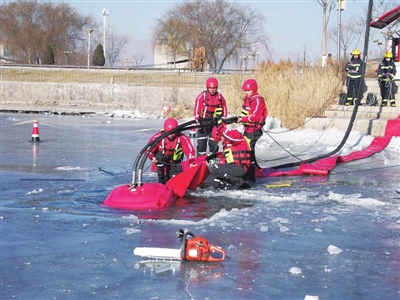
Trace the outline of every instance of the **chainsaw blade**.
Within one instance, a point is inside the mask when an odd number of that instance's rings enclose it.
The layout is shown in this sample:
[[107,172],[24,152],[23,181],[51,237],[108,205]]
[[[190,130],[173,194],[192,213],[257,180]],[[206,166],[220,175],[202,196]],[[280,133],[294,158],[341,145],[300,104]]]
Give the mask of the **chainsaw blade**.
[[180,251],[180,249],[159,248],[142,247],[138,247],[134,249],[133,253],[138,256],[150,258],[163,259],[177,260],[181,260]]

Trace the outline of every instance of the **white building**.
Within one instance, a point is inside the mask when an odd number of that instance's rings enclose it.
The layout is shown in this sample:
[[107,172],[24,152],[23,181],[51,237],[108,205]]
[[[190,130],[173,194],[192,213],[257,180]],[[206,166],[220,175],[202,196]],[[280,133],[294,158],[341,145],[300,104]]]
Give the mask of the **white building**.
[[176,63],[176,67],[174,64],[174,59],[171,53],[171,51],[169,47],[164,44],[157,44],[154,48],[154,67],[157,68],[167,68],[172,69],[177,68],[181,69],[182,68],[186,68],[189,66],[188,61],[188,56],[181,56],[183,55],[177,56]]

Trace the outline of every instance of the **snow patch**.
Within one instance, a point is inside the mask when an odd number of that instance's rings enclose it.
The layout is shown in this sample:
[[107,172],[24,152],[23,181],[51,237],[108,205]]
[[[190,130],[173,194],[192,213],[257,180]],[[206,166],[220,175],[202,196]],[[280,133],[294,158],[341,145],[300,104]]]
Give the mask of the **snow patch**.
[[27,193],[25,194],[28,195],[33,194],[37,194],[43,192],[43,189],[41,188],[37,189],[39,190],[34,189],[34,190]]
[[56,170],[71,171],[89,171],[92,169],[88,167],[83,168],[85,167],[79,167],[67,166],[63,166],[61,167],[57,167]]
[[301,268],[297,267],[291,267],[289,270],[290,273],[296,275],[298,275],[302,273]]
[[338,247],[333,245],[329,245],[327,249],[328,253],[332,255],[336,255],[344,251],[342,250]]

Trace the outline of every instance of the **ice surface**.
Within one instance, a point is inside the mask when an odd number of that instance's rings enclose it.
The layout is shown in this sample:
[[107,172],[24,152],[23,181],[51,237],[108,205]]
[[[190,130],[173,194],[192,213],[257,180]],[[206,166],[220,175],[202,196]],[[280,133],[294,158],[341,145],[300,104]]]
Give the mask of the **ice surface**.
[[[130,181],[133,161],[147,141],[162,125],[163,120],[155,114],[115,112],[114,116],[88,116],[84,117],[18,114],[1,114],[1,211],[1,264],[0,299],[191,299],[312,299],[313,295],[320,299],[397,299],[399,294],[400,199],[399,190],[400,159],[399,138],[393,138],[387,149],[366,159],[338,165],[328,176],[301,176],[259,179],[252,189],[241,191],[218,191],[206,185],[188,193],[168,209],[157,211],[126,211],[108,208],[101,205],[111,190]],[[345,134],[335,128],[322,132],[311,130],[290,131],[275,127],[276,120],[267,122],[272,129],[258,141],[256,151],[261,166],[272,166],[296,160],[291,153],[302,159],[332,151]],[[161,247],[175,249],[181,247],[175,233],[180,227],[203,237],[226,251],[226,261],[216,264],[179,262],[175,263],[140,259],[132,254],[135,247]],[[369,145],[373,138],[353,131],[341,152],[346,153]],[[33,118],[39,121],[41,143],[30,143]],[[155,181],[156,177],[145,165],[144,181]]]

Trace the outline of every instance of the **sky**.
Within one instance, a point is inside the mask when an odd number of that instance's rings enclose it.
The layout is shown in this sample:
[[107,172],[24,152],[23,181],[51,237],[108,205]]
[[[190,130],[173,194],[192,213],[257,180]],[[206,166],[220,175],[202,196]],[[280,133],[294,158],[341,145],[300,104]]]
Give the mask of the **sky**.
[[[261,12],[266,18],[266,31],[270,38],[270,57],[275,61],[282,59],[303,60],[305,56],[308,61],[316,61],[322,54],[322,7],[314,0],[282,0],[280,1],[234,1],[244,5],[248,5],[253,9]],[[131,1],[63,1],[78,9],[81,13],[93,15],[99,23],[103,25],[103,17],[102,12],[105,7],[109,13],[106,19],[107,26],[111,26],[117,30],[126,34],[130,37],[131,41],[123,55],[128,58],[133,54],[146,54],[142,64],[149,64],[153,63],[151,40],[152,29],[156,23],[156,19],[162,17],[167,11],[172,9],[179,3],[186,2],[181,0],[175,1],[150,0],[142,1]],[[350,18],[356,18],[364,12],[368,5],[368,0],[346,0],[346,10],[341,13],[342,24]],[[331,12],[328,28],[337,27],[338,15],[336,9]],[[337,45],[328,41],[327,46],[327,52],[337,56]],[[360,37],[354,47],[363,49],[364,37]],[[267,53],[262,49],[256,49],[260,52],[259,60],[267,59]],[[370,51],[379,51],[376,44],[372,44]]]

